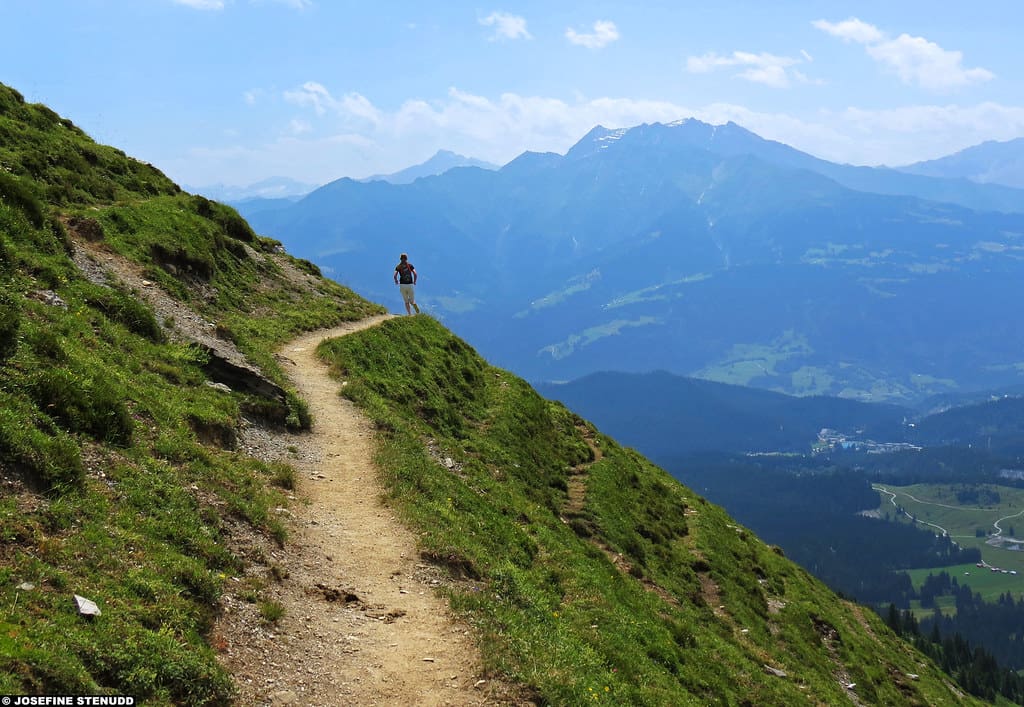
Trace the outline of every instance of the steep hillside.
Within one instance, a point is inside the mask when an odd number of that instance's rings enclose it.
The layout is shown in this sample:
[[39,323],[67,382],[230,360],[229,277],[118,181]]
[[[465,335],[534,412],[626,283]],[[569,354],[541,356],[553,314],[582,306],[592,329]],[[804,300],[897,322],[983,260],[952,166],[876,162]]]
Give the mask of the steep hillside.
[[541,704],[948,704],[968,702],[934,666],[895,637],[872,612],[841,600],[789,560],[631,450],[624,449],[560,405],[542,399],[521,379],[486,364],[471,348],[428,317],[393,319],[382,326],[321,344],[320,351],[344,383],[343,393],[370,413],[380,433],[379,460],[392,502],[421,537],[424,557],[445,565],[460,581],[449,589],[451,603],[477,628],[489,666],[533,688]]
[[[286,506],[294,472],[286,465],[265,463],[240,452],[247,429],[301,429],[309,423],[303,402],[281,386],[286,382],[271,351],[298,332],[365,316],[380,309],[319,275],[314,267],[287,256],[276,242],[257,237],[234,210],[184,193],[154,168],[93,142],[72,123],[0,85],[0,515],[0,693],[126,693],[152,704],[225,704],[235,691],[212,646],[209,631],[223,592],[245,595],[255,613],[271,560],[263,548],[285,542],[287,531],[274,508]],[[94,618],[79,614],[75,595],[94,601],[102,613]],[[254,564],[265,571],[246,575]]]

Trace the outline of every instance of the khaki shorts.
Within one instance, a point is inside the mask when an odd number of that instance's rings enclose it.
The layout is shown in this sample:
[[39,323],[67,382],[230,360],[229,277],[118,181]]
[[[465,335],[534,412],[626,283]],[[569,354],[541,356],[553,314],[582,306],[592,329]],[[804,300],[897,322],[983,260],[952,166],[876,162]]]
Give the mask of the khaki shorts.
[[414,290],[414,284],[400,284],[400,290],[404,303],[411,304],[415,301]]

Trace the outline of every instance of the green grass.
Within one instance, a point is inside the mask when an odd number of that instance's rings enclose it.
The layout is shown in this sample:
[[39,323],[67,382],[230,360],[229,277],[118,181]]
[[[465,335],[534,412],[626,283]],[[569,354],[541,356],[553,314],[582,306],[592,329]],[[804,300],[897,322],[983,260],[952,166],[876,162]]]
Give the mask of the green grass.
[[[365,409],[380,431],[377,456],[390,502],[419,535],[423,556],[448,569],[455,581],[446,592],[453,607],[474,627],[488,668],[526,686],[537,702],[548,704],[768,704],[841,703],[847,699],[834,674],[843,669],[856,684],[859,699],[868,704],[940,704],[955,700],[935,667],[890,633],[873,613],[842,602],[809,575],[634,452],[597,433],[558,404],[541,399],[525,382],[482,361],[469,347],[428,317],[393,319],[378,327],[323,344],[319,352],[348,383],[343,393]],[[582,481],[586,487],[583,507],[569,507],[570,486]],[[429,452],[428,439],[440,455],[458,462],[451,471]],[[783,680],[765,671],[765,663],[788,672]],[[581,429],[601,448],[597,461]],[[915,682],[901,677],[911,672],[923,676]],[[823,643],[833,629],[840,640]],[[587,470],[583,477],[572,475],[572,468]]]
[[[152,705],[230,704],[235,689],[207,639],[227,577],[244,575],[248,560],[233,553],[229,530],[242,525],[282,545],[288,535],[273,508],[287,505],[295,471],[283,464],[268,465],[230,449],[243,414],[249,412],[297,429],[309,424],[308,410],[292,392],[286,405],[205,386],[204,355],[197,347],[169,342],[153,311],[131,292],[87,282],[72,261],[66,223],[110,251],[134,261],[149,278],[210,321],[280,385],[286,381],[272,351],[299,332],[383,311],[289,257],[272,255],[273,242],[258,238],[231,208],[184,194],[158,171],[88,139],[80,130],[44,107],[26,105],[15,92],[0,85],[0,479],[4,484],[0,507],[0,693],[126,693]],[[78,615],[71,597],[76,593],[96,601],[103,614],[90,620]],[[262,603],[261,616],[271,622],[281,615],[271,603]],[[53,289],[64,305],[46,304],[37,293]],[[262,602],[261,587],[249,587],[255,601]]]
[[774,377],[780,374],[776,370],[781,363],[790,359],[798,359],[814,352],[810,348],[804,336],[792,331],[788,331],[768,344],[736,344],[722,360],[704,368],[696,374],[698,377],[725,383],[745,385],[757,379]]
[[[1004,569],[1018,571],[1017,575],[998,573],[968,565],[943,568],[962,583],[970,585],[973,591],[980,592],[985,600],[996,600],[1000,594],[1009,591],[1015,596],[1024,593],[1024,552],[1011,550],[986,544],[987,537],[976,537],[976,530],[994,533],[993,521],[1024,511],[1024,489],[987,484],[979,488],[991,489],[999,494],[1000,502],[980,505],[960,503],[955,496],[961,485],[937,484],[921,484],[899,487],[886,484],[878,484],[897,494],[896,501],[919,520],[918,526],[940,534],[940,530],[924,524],[933,523],[947,530],[952,539],[964,547],[980,549],[983,561],[990,565]],[[1012,538],[1009,532],[1012,526],[1018,537],[1024,540],[1024,516],[1001,521],[1004,536]],[[888,494],[880,494],[882,501],[879,512],[895,518],[896,514]],[[937,569],[920,569],[909,572],[916,587],[920,585],[929,572],[938,573]],[[911,522],[904,517],[902,522]]]
[[568,357],[577,350],[603,338],[618,335],[622,329],[626,328],[656,325],[660,323],[657,317],[641,316],[636,319],[615,319],[604,324],[588,328],[577,334],[573,334],[563,341],[542,348],[539,353],[547,354],[556,360]]

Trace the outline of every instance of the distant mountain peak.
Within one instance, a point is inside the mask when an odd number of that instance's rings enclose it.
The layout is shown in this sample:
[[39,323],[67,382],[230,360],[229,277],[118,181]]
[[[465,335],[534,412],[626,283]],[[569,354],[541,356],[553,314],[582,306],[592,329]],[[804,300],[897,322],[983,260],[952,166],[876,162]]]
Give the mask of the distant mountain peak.
[[439,175],[451,169],[459,167],[476,167],[488,170],[498,170],[498,165],[474,158],[465,156],[449,150],[440,149],[427,160],[394,173],[376,175],[360,180],[364,182],[377,181],[384,181],[394,184],[408,184],[422,177]]
[[1024,138],[1017,138],[1007,141],[987,141],[941,158],[917,163],[898,168],[900,171],[932,177],[963,178],[979,183],[991,183],[1017,188],[1024,188]]

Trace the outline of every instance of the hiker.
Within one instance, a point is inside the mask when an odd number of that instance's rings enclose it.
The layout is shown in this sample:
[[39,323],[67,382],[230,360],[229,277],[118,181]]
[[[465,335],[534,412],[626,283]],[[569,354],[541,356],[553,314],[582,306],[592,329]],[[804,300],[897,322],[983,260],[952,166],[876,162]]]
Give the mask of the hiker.
[[415,286],[418,276],[413,265],[408,262],[408,257],[406,253],[401,253],[399,263],[395,268],[394,277],[395,284],[399,285],[408,316],[412,314],[413,307],[417,314],[421,311],[415,301]]

